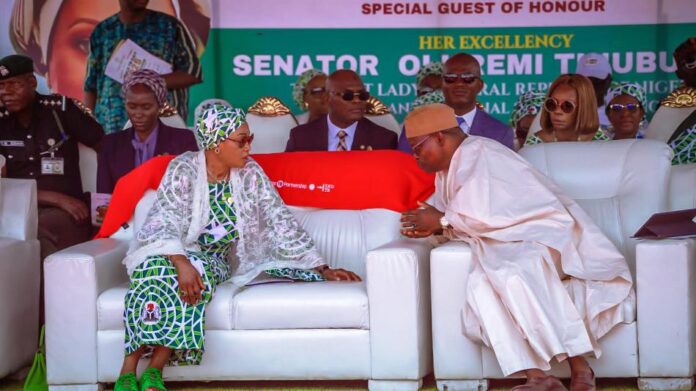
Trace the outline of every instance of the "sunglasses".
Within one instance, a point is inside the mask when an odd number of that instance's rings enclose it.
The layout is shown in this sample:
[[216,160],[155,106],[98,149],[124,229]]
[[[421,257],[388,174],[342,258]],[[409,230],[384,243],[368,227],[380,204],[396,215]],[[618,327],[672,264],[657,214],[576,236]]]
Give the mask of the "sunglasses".
[[683,66],[688,69],[696,69],[696,57],[687,57],[689,58],[685,58],[682,62]]
[[323,87],[314,87],[316,88],[309,89],[307,92],[311,95],[317,95],[322,94],[327,90]]
[[572,113],[576,108],[576,104],[572,101],[566,101],[560,102],[554,98],[549,97],[544,103],[544,108],[547,112],[552,113],[556,111],[559,107],[563,113],[568,114]]
[[626,110],[631,113],[637,112],[638,110],[642,109],[642,105],[640,104],[629,103],[625,105],[616,103],[617,104],[611,104],[607,106],[607,112],[610,112],[619,113],[625,110]]
[[347,90],[343,92],[330,91],[333,95],[340,96],[345,101],[352,101],[356,95],[360,101],[367,101],[370,97],[370,93],[365,90],[355,91]]
[[419,89],[417,89],[417,96],[421,96],[432,92],[434,91],[434,89],[430,87],[423,87]]
[[454,84],[459,78],[466,84],[471,84],[480,78],[478,76],[469,73],[463,74],[448,73],[443,75],[443,81],[448,84]]
[[255,134],[251,133],[247,135],[245,135],[237,139],[228,138],[228,140],[234,142],[241,148],[245,147],[248,143],[250,146],[254,139],[254,135]]

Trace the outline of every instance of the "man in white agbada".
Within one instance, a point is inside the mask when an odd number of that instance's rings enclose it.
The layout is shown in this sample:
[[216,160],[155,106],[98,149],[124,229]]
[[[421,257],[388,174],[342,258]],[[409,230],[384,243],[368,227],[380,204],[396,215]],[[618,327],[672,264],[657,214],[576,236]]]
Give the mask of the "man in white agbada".
[[411,237],[442,235],[447,239],[467,242],[471,246],[474,266],[467,288],[467,304],[463,312],[464,334],[492,348],[505,376],[524,371],[528,382],[514,390],[565,390],[559,380],[544,373],[552,359],[568,360],[571,368],[570,390],[595,390],[594,374],[584,356],[601,354],[597,341],[619,323],[629,322],[635,300],[629,268],[624,258],[581,208],[554,184],[518,155],[501,144],[481,137],[469,136],[460,131],[451,108],[442,104],[431,104],[414,109],[404,120],[405,132],[419,164],[425,171],[437,173],[434,206],[426,204],[402,214],[402,234]]

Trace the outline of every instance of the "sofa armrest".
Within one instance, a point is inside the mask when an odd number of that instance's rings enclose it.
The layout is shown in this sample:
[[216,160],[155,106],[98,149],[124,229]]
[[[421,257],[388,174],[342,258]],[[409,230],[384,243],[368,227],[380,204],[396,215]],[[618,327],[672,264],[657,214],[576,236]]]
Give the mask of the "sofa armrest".
[[682,239],[677,240],[644,241],[637,244],[636,257],[636,276],[638,345],[640,354],[640,377],[693,377],[696,363],[696,239]]
[[97,297],[105,290],[129,280],[123,262],[129,243],[110,238],[90,241],[62,250],[47,257],[44,266],[45,285],[46,353],[48,383],[54,385],[72,383],[97,383]]
[[367,257],[367,289],[369,301],[371,357],[372,361],[372,379],[389,380],[418,380],[430,372],[432,367],[432,357],[430,323],[430,283],[428,259],[432,247],[426,240],[400,239],[368,252]]
[[432,250],[430,262],[432,294],[432,317],[433,339],[434,369],[436,379],[440,380],[451,379],[483,379],[482,349],[479,344],[469,339],[463,334],[462,311],[466,302],[466,294],[468,278],[473,268],[470,246],[463,242],[450,241]]
[[35,180],[2,178],[0,180],[0,237],[4,237],[22,240],[31,240],[37,238],[38,220],[37,193]]

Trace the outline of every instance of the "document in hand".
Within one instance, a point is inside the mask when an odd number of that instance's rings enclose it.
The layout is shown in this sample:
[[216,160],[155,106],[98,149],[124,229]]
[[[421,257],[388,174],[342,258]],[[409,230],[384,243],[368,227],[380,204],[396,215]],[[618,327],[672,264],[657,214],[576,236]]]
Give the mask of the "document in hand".
[[696,237],[696,208],[676,211],[659,213],[652,215],[634,235],[635,238],[648,239],[681,238]]
[[128,38],[127,40],[120,41],[115,48],[105,70],[105,75],[123,84],[125,77],[129,72],[145,68],[152,70],[161,75],[171,73],[173,69],[172,65],[152,54]]

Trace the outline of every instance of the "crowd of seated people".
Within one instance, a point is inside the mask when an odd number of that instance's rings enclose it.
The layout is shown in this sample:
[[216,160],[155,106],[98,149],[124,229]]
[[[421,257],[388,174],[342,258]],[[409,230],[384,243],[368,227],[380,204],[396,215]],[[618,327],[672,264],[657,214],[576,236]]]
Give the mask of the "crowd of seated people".
[[[357,73],[344,68],[328,74],[315,70],[305,71],[293,87],[292,98],[303,113],[297,117],[297,126],[289,131],[284,152],[398,150],[418,155],[429,140],[440,140],[443,146],[459,144],[469,136],[480,136],[505,147],[505,152],[489,147],[503,154],[536,144],[556,142],[607,142],[612,140],[637,139],[656,134],[674,150],[674,165],[696,163],[696,105],[684,103],[680,96],[696,97],[696,38],[689,38],[675,50],[676,74],[684,83],[664,99],[658,113],[671,109],[681,110],[663,124],[650,124],[646,115],[646,92],[639,84],[627,81],[613,82],[610,66],[605,56],[591,52],[579,59],[576,73],[559,75],[546,91],[529,90],[520,95],[512,111],[509,126],[485,112],[477,100],[484,86],[480,63],[469,53],[456,53],[445,62],[426,64],[416,76],[417,94],[412,105],[414,112],[425,106],[423,118],[447,115],[446,129],[432,129],[430,125],[413,121],[419,143],[413,143],[414,129],[404,128],[400,136],[366,118],[370,93]],[[151,158],[161,155],[179,155],[189,151],[198,151],[206,137],[213,137],[215,142],[206,145],[205,156],[217,160],[219,146],[236,145],[234,153],[246,153],[254,137],[242,123],[227,123],[225,114],[244,119],[241,109],[213,105],[203,112],[218,111],[215,121],[224,121],[231,131],[223,137],[211,129],[196,138],[191,130],[166,126],[159,117],[167,106],[186,107],[186,88],[200,80],[200,64],[191,59],[179,58],[179,69],[168,75],[160,75],[147,69],[128,73],[116,94],[112,83],[97,80],[98,55],[94,52],[85,86],[101,124],[81,102],[61,96],[38,94],[32,59],[21,55],[9,55],[0,60],[0,153],[6,160],[1,176],[36,180],[38,189],[39,231],[42,258],[62,249],[89,239],[94,233],[90,217],[89,199],[84,193],[80,177],[78,142],[98,152],[97,193],[111,193],[119,179]],[[170,19],[158,20],[152,13],[130,14],[130,17],[170,26]],[[244,128],[242,139],[227,138],[239,128]],[[205,118],[194,118],[196,129],[204,128]],[[329,279],[331,271],[320,267],[319,272]],[[139,344],[134,344],[133,354],[140,358]],[[94,50],[101,50],[100,42],[94,41]],[[126,118],[132,125],[121,129]],[[230,170],[226,165],[221,171],[222,176]],[[171,351],[160,354],[168,360]]]

